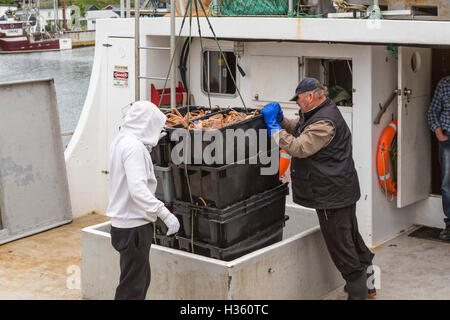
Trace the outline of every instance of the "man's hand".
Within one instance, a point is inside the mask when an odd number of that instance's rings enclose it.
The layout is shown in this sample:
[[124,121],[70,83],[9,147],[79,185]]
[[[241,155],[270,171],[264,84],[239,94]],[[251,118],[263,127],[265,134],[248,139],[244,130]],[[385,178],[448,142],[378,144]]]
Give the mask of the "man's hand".
[[171,213],[169,213],[169,214],[163,221],[168,228],[167,234],[166,235],[168,236],[174,234],[179,231],[180,225],[180,224],[176,216]]
[[449,138],[445,135],[444,135],[441,127],[438,127],[435,131],[436,139],[437,137],[438,141],[442,141],[441,142],[449,140],[447,139]]

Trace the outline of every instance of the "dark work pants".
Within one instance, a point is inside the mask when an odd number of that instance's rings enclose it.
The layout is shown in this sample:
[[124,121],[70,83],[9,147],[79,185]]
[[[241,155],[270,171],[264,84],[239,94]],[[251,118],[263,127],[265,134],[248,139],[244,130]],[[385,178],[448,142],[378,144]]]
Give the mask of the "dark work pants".
[[335,265],[346,281],[352,281],[359,277],[372,263],[374,255],[367,247],[359,232],[356,217],[356,203],[347,207],[335,209],[316,209],[318,216],[320,225],[323,236],[330,255]]
[[153,236],[153,226],[151,222],[147,224],[133,228],[116,228],[111,225],[111,242],[114,249],[118,251],[120,255],[120,278],[115,295],[115,300],[144,300],[150,283],[151,276],[149,258],[150,248]]

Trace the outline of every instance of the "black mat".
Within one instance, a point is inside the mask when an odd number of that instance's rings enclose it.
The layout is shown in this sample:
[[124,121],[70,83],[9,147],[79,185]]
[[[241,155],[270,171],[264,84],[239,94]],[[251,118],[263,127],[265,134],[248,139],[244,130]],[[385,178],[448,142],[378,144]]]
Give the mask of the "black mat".
[[443,229],[430,227],[423,226],[409,234],[408,236],[422,239],[433,240],[442,242],[450,244],[450,240],[440,240],[439,235],[442,230]]

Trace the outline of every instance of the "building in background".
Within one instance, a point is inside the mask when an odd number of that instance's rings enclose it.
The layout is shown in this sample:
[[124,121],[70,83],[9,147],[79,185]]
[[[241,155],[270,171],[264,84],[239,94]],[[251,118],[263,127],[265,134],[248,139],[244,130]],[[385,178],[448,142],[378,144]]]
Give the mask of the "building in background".
[[90,6],[86,7],[86,14],[87,30],[95,30],[96,28],[96,20],[98,19],[113,18],[119,18],[120,16],[120,5],[109,5],[100,10],[95,6]]

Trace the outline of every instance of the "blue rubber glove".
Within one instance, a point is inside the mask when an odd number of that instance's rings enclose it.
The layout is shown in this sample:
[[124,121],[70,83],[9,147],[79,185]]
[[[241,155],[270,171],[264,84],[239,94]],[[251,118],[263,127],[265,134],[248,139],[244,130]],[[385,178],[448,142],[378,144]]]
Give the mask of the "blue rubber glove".
[[264,120],[269,130],[269,135],[270,137],[273,133],[282,129],[280,125],[277,121],[278,116],[281,109],[279,104],[275,102],[273,102],[268,104],[261,110],[261,114],[263,114],[264,118]]
[[277,118],[278,123],[281,123],[284,119],[283,111],[282,110],[280,106],[278,113]]

